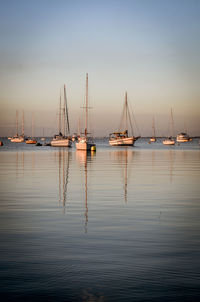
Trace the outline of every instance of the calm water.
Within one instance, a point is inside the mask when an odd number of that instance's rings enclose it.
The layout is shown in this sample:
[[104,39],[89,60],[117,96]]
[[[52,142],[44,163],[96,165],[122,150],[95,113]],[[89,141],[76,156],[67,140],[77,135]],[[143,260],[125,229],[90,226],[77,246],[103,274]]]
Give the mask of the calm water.
[[198,140],[178,146],[169,147],[163,146],[160,142],[149,145],[146,140],[138,141],[135,148],[121,148],[109,147],[106,140],[98,140],[97,145],[97,152],[90,155],[74,149],[29,146],[24,144],[12,144],[6,141],[0,152],[0,182],[1,186],[0,221],[0,233],[1,239],[0,260],[1,296],[4,301],[118,301],[199,301],[200,291],[200,199],[200,150]]

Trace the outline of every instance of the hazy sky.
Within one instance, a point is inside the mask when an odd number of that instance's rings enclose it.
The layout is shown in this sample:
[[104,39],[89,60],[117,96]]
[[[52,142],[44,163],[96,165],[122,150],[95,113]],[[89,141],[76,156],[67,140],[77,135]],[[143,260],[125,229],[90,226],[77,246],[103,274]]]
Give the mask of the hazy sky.
[[191,135],[200,135],[200,0],[194,0],[100,0],[96,1],[82,0],[0,0],[0,92],[1,112],[0,121],[1,131],[0,135],[14,135],[15,115],[16,110],[25,111],[25,131],[30,135],[31,119],[31,111],[35,113],[35,135],[40,135],[44,127],[46,135],[54,134],[57,123],[57,118],[60,89],[66,84],[69,107],[69,113],[72,132],[76,131],[79,116],[82,116],[81,106],[83,105],[85,92],[85,74],[89,73],[89,98],[91,106],[92,127],[94,134],[106,136],[119,126],[125,91],[133,109],[141,135],[151,135],[152,117],[155,116],[157,135],[168,135],[170,110],[172,106],[176,131],[182,131],[186,128]]

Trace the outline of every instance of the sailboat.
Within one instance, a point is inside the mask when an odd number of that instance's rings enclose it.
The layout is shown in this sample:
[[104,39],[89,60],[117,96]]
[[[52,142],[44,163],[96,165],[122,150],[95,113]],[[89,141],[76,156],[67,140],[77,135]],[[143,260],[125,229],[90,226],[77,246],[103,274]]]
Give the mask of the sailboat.
[[26,142],[26,144],[36,144],[37,142],[34,138],[34,117],[32,112],[32,137],[27,139]]
[[18,133],[18,109],[16,112],[16,135],[15,135],[9,140],[12,142],[19,143],[24,142],[24,113],[23,111],[22,120],[22,133],[20,136]]
[[192,138],[187,134],[186,123],[184,123],[185,129],[185,131],[177,134],[176,141],[179,143],[187,142],[192,141]]
[[[62,122],[61,119],[61,94],[60,97],[60,102],[59,115],[59,119],[58,130],[59,134],[54,135],[54,136],[50,144],[52,145],[50,146],[63,147],[71,147],[72,141],[71,142],[71,137],[69,136],[70,130],[69,123],[68,111],[66,93],[66,88],[64,84],[64,106],[62,112]],[[63,133],[61,132],[61,128],[63,128]],[[68,136],[66,136],[66,132],[68,135]]]
[[[125,101],[123,110],[122,121],[126,120],[125,121],[125,130],[112,133],[109,136],[109,144],[112,146],[133,146],[135,141],[141,137],[139,135],[138,137],[130,136],[128,134],[128,121],[131,127],[132,133],[133,135],[133,129],[131,121],[130,113],[127,98],[127,91],[125,94]],[[125,118],[124,116],[125,114]],[[122,125],[122,122],[121,123]]]
[[80,137],[78,137],[78,141],[76,143],[76,149],[79,150],[90,151],[94,151],[96,150],[96,146],[92,138],[88,136],[88,128],[87,130],[88,124],[88,74],[86,74],[86,106],[84,107],[85,109],[85,130],[83,135],[80,135]]
[[44,136],[44,127],[43,129],[43,138],[42,136],[41,141],[45,141],[46,139]]
[[172,108],[171,110],[171,129],[172,133],[171,131],[172,136],[168,137],[168,138],[163,140],[163,144],[166,145],[173,145],[175,144],[175,140],[173,139],[174,135],[174,126],[173,117]]
[[156,142],[155,131],[155,121],[153,116],[152,129],[153,135],[150,139],[150,142]]
[[176,138],[176,141],[179,142],[184,143],[182,142],[187,142],[192,140],[186,132],[182,132],[178,134]]

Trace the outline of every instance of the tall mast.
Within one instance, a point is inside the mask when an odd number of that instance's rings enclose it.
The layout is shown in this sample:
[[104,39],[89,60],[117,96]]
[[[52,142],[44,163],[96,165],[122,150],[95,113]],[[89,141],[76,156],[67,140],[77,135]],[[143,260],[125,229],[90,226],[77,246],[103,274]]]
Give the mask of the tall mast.
[[64,96],[65,108],[66,122],[66,131],[69,136],[70,131],[69,124],[68,109],[67,102],[66,91],[66,87],[64,84]]
[[32,139],[34,136],[34,115],[32,111]]
[[66,133],[65,132],[65,125],[66,121],[65,116],[65,105],[62,109],[63,113],[62,119],[63,133],[64,137]]
[[61,90],[60,92],[60,97],[59,110],[59,116],[58,127],[59,135],[61,132]]
[[17,137],[18,135],[18,110],[16,110],[16,125]]
[[85,128],[85,136],[87,136],[87,131],[88,117],[88,72],[86,75],[86,113]]
[[155,120],[153,115],[152,129],[153,131],[153,137],[155,137]]
[[171,120],[172,126],[171,124],[172,128],[172,137],[174,137],[174,125],[173,116],[172,107],[171,109]]
[[24,110],[22,113],[22,134],[24,137]]
[[125,121],[126,125],[125,123],[126,126],[126,130],[128,130],[127,119],[127,91],[125,94]]

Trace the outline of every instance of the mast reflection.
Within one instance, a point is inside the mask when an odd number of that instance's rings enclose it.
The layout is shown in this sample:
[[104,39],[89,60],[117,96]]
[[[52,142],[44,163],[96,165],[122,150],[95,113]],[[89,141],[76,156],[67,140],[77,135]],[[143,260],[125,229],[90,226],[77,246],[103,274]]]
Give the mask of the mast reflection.
[[67,196],[67,192],[69,176],[69,164],[71,156],[71,153],[67,150],[66,150],[62,149],[64,150],[59,150],[58,153],[59,179],[59,203],[60,207],[62,204],[63,212],[65,213],[66,208]]
[[130,176],[130,171],[129,166],[130,168],[130,163],[132,162],[134,154],[134,151],[130,150],[128,150],[128,148],[123,149],[125,150],[120,150],[112,152],[109,154],[112,156],[119,162],[121,167],[122,167],[123,188],[124,190],[124,200],[126,204],[127,202],[128,184],[128,180]]
[[17,150],[16,155],[16,161],[15,159],[16,165],[16,178],[18,178],[20,176],[24,177],[24,158],[25,160],[24,152],[18,152]]
[[173,171],[174,161],[174,157],[175,153],[174,155],[174,150],[170,150],[169,153],[169,159],[170,167],[169,165],[170,175],[170,182],[172,185],[173,181]]
[[84,225],[85,233],[87,233],[88,227],[88,164],[96,154],[95,152],[89,152],[78,150],[76,153],[76,158],[79,163],[83,168],[84,166],[84,177],[85,181],[84,185],[85,201],[85,214],[84,212],[85,221]]

